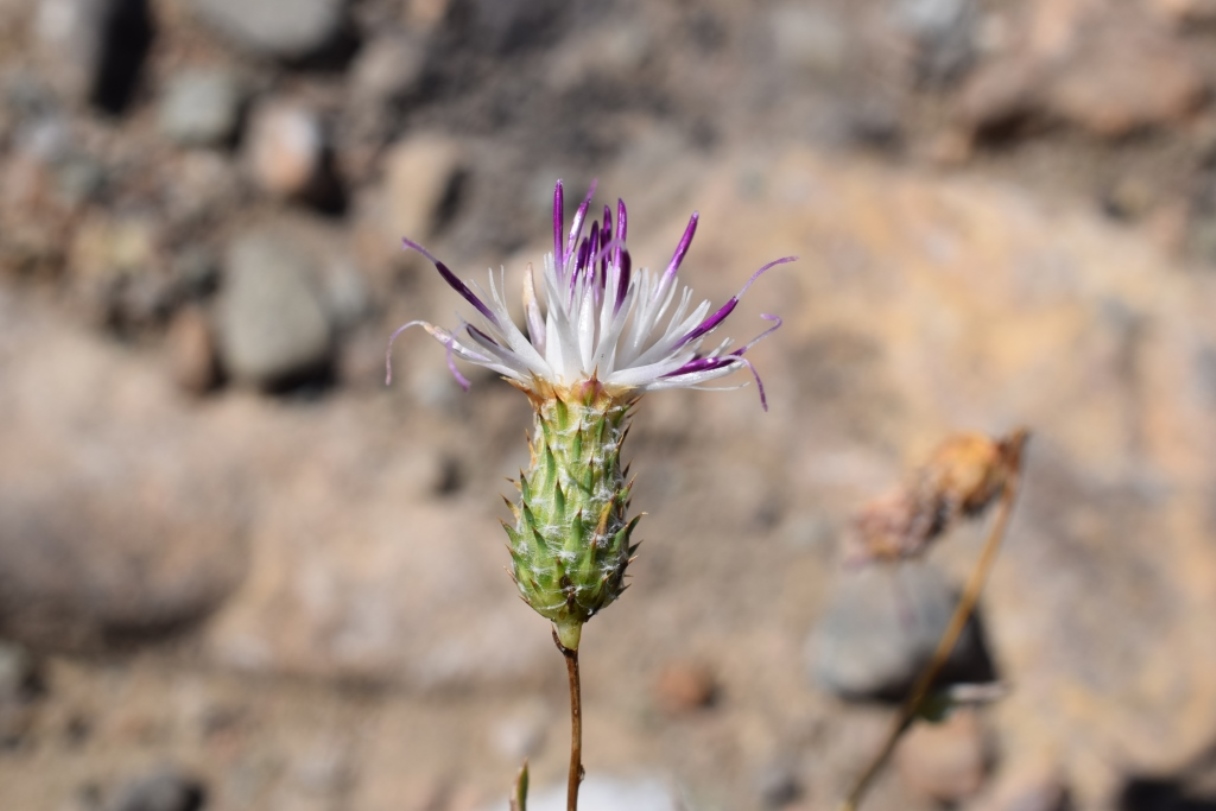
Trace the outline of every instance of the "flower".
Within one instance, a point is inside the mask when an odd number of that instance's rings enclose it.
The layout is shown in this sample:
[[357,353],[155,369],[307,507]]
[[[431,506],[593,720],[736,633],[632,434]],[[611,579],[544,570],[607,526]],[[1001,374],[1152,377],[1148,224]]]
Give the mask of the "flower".
[[[452,361],[455,357],[497,371],[531,398],[535,417],[528,470],[520,472],[518,503],[510,503],[515,525],[506,525],[514,580],[523,600],[553,623],[557,641],[566,651],[578,649],[582,626],[624,592],[626,571],[638,546],[631,539],[639,518],[627,516],[632,490],[620,458],[633,406],[642,393],[664,388],[695,387],[746,367],[755,372],[744,353],[780,325],[780,318],[765,315],[777,324],[743,346],[731,351],[729,338],[706,352],[701,344],[728,317],[751,284],[767,270],[794,257],[779,258],[755,271],[739,293],[713,312],[707,300],[692,308],[692,291],[676,279],[699,222],[695,212],[663,273],[634,269],[625,242],[628,221],[624,202],[617,203],[615,226],[610,208],[582,235],[595,184],[578,209],[567,235],[563,215],[563,185],[555,186],[553,217],[554,249],[545,259],[540,295],[531,269],[523,286],[527,334],[513,323],[504,300],[504,274],[489,273],[489,292],[466,283],[422,246],[406,238],[405,245],[428,257],[441,275],[478,313],[476,324],[465,321],[454,333],[424,321],[412,321],[395,330],[389,343],[411,326],[421,326],[447,348],[449,367],[462,386],[469,386]],[[765,392],[756,374],[762,405]],[[391,356],[385,359],[391,382]]]
[[427,256],[447,283],[478,312],[478,323],[464,322],[453,332],[424,321],[411,321],[393,332],[386,357],[387,379],[391,383],[391,346],[396,337],[412,326],[422,326],[449,351],[449,369],[464,388],[469,384],[452,362],[452,356],[496,371],[535,400],[556,397],[569,400],[584,399],[588,386],[611,400],[624,401],[653,390],[698,386],[747,367],[755,377],[765,407],[764,388],[745,354],[754,344],[781,326],[778,316],[762,315],[776,324],[742,347],[730,351],[730,338],[703,352],[702,344],[734,310],[742,296],[761,274],[796,257],[778,258],[755,271],[740,291],[714,312],[707,300],[691,308],[693,292],[676,277],[697,229],[699,214],[693,213],[669,263],[660,274],[647,268],[634,269],[625,243],[628,223],[626,206],[618,199],[615,224],[610,208],[605,205],[602,221],[592,221],[585,237],[584,228],[595,189],[594,183],[576,213],[568,234],[564,233],[564,186],[558,180],[553,197],[554,252],[545,256],[539,294],[531,266],[523,284],[527,333],[513,323],[504,298],[504,272],[489,272],[489,295],[477,283],[467,284],[422,245],[405,238],[404,245]]

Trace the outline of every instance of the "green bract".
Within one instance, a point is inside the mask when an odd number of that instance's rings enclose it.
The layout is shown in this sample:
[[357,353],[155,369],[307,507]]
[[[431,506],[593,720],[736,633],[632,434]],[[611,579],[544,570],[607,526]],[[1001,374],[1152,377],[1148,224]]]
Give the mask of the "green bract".
[[594,387],[582,402],[557,397],[534,400],[535,424],[531,442],[531,465],[519,478],[519,505],[512,505],[516,526],[507,526],[513,563],[512,573],[523,599],[536,611],[553,622],[562,645],[573,650],[578,648],[581,626],[623,592],[625,572],[635,548],[629,540],[639,518],[627,519],[631,483],[627,483],[621,464],[621,448],[628,429],[627,416],[633,403],[613,400]]

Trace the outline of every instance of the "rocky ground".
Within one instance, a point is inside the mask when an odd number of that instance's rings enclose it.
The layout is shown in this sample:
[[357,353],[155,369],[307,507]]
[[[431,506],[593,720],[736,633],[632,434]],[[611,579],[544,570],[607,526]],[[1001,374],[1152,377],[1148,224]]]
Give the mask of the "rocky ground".
[[467,277],[503,264],[511,285],[545,250],[552,182],[563,176],[571,198],[598,177],[602,200],[627,199],[634,262],[663,264],[693,209],[702,221],[685,270],[698,293],[721,302],[767,260],[798,254],[751,289],[729,325],[745,339],[778,312],[785,326],[753,351],[770,403],[763,413],[755,390],[658,392],[643,400],[629,441],[644,543],[629,593],[585,630],[586,809],[830,809],[878,745],[893,711],[877,697],[915,673],[983,540],[979,524],[951,535],[921,562],[860,568],[843,565],[853,514],[953,431],[1032,429],[1023,493],[970,650],[1009,689],[1005,698],[909,736],[867,808],[1005,810],[1216,808],[1216,562],[1212,502],[1216,478],[1216,174],[1216,6],[1202,0],[921,0],[671,4],[530,0],[0,0],[0,809],[67,811],[219,810],[454,811],[500,808],[520,760],[533,762],[534,809],[560,808],[567,728],[564,670],[544,623],[520,603],[504,570],[501,492],[526,458],[527,400],[487,373],[464,394],[448,374],[443,351],[418,331],[397,342],[394,386],[383,386],[383,350],[392,327],[415,317],[451,324],[459,303],[426,262],[398,248],[402,234],[423,241]]

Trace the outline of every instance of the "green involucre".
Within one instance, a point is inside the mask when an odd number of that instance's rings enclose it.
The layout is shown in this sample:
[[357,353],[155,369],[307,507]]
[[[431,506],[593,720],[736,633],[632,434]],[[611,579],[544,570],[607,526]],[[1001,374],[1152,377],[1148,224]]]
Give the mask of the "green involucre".
[[535,424],[531,441],[532,459],[528,470],[520,474],[518,506],[513,506],[515,527],[506,526],[513,563],[512,573],[524,600],[541,615],[553,621],[563,646],[577,648],[581,626],[623,593],[625,571],[635,548],[629,538],[639,518],[626,518],[631,485],[626,483],[620,460],[630,404],[603,399],[582,403],[553,398],[535,402]]

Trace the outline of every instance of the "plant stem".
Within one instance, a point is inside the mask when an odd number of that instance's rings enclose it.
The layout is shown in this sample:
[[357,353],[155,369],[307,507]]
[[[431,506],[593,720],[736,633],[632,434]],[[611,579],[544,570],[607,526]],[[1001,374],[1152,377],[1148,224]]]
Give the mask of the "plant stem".
[[1008,523],[1017,493],[1021,471],[1021,452],[1028,434],[1021,429],[1011,440],[1014,445],[1009,462],[1009,472],[1002,491],[996,514],[980,555],[970,575],[960,599],[931,659],[918,678],[895,719],[882,748],[857,780],[840,807],[840,811],[855,811],[874,780],[893,752],[898,742],[912,725],[935,680],[948,660],[967,622],[974,610],[995,560]]
[[578,653],[578,648],[569,648],[563,645],[555,629],[554,642],[566,660],[570,691],[572,734],[567,791],[567,811],[577,811],[579,787],[583,776],[583,769],[581,761],[582,734],[581,689]]

